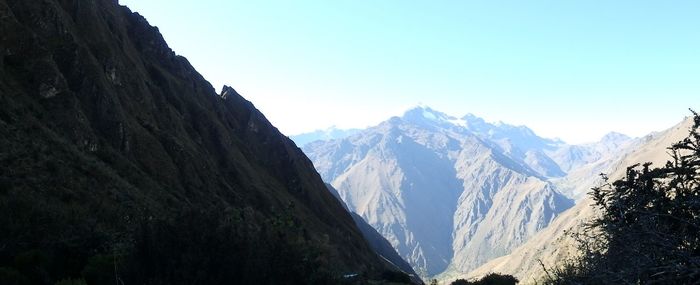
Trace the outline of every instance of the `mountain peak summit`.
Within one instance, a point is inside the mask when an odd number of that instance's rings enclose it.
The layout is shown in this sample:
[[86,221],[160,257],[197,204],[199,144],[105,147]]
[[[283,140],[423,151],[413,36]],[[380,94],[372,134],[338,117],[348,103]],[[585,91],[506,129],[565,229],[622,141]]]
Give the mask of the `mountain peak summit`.
[[238,95],[238,94],[231,86],[225,85],[222,88],[221,94],[219,96],[223,99],[225,99],[231,95],[234,94]]
[[415,105],[406,109],[403,113],[404,117],[407,114],[415,112],[423,112],[440,113],[426,104],[422,103],[419,103]]
[[626,141],[631,139],[631,137],[621,133],[612,131],[608,133],[602,137],[600,141],[603,142],[619,142]]
[[439,125],[443,125],[447,124],[455,126],[465,126],[464,120],[462,120],[444,113],[436,110],[424,104],[419,104],[404,112],[401,118],[412,123],[425,124],[427,123],[432,125],[435,124]]

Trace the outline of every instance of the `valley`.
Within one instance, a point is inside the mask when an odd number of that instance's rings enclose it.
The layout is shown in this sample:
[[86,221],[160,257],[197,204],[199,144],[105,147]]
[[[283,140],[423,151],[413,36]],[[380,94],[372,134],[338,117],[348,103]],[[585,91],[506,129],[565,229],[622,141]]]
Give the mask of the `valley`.
[[527,281],[542,272],[537,260],[541,259],[553,264],[568,253],[567,249],[555,241],[590,217],[592,211],[587,193],[600,182],[599,173],[618,173],[623,166],[633,164],[634,159],[661,162],[665,157],[665,147],[687,135],[688,120],[670,130],[635,139],[613,131],[594,143],[571,145],[559,140],[540,137],[527,127],[488,122],[472,114],[457,118],[424,106],[418,106],[375,126],[339,138],[313,141],[301,146],[324,180],[333,185],[351,210],[357,213],[391,242],[395,249],[427,280],[434,278],[449,280],[462,276],[477,277],[489,272],[508,273]]

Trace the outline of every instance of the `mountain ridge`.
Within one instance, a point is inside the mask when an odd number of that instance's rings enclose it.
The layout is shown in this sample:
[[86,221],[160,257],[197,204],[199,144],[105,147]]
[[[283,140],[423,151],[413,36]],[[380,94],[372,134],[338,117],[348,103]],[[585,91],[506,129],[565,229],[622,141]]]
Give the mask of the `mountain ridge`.
[[[495,271],[513,275],[527,284],[536,282],[544,273],[540,264],[535,261],[540,260],[547,266],[551,268],[576,255],[575,242],[567,236],[566,232],[579,230],[582,224],[595,215],[595,210],[590,206],[592,202],[588,196],[578,201],[575,206],[560,215],[549,227],[544,229],[530,240],[516,249],[510,254],[493,260],[470,272],[462,275],[451,273],[440,276],[444,280],[452,280],[456,278],[473,277],[478,277]],[[637,163],[652,162],[656,164],[662,164],[669,159],[666,152],[666,148],[686,137],[692,123],[692,119],[686,118],[681,122],[665,131],[655,132],[640,139],[639,144],[634,146],[632,150],[623,153],[599,173],[606,173],[613,180],[620,178],[624,175],[626,167]],[[586,180],[579,181],[589,189],[601,183],[601,179],[593,175]]]
[[[376,126],[342,139],[308,144],[303,149],[311,159],[323,178],[337,188],[344,201],[388,239],[397,250],[424,277],[439,273],[449,266],[464,268],[474,267],[492,257],[502,255],[548,224],[556,214],[573,205],[567,198],[558,193],[540,172],[536,171],[521,157],[514,157],[498,144],[467,129],[467,125],[458,119],[424,106],[409,109],[402,117],[393,117]],[[508,225],[497,220],[517,217],[516,212],[531,208],[542,209],[534,215],[521,213],[529,219]],[[497,237],[503,231],[508,231],[508,235],[518,238],[511,243]],[[528,189],[521,195],[517,189]],[[475,178],[480,176],[490,178],[483,180]],[[481,188],[483,192],[472,192]],[[494,244],[505,244],[495,248]],[[497,209],[514,209],[502,211]]]
[[[227,85],[219,95],[188,61],[171,50],[159,32],[145,18],[112,0],[54,0],[36,1],[0,0],[0,237],[0,267],[9,268],[36,284],[51,284],[67,278],[84,278],[90,284],[104,284],[121,278],[124,283],[157,284],[285,283],[289,284],[334,283],[350,272],[366,279],[380,278],[383,271],[392,269],[370,248],[351,216],[329,192],[310,161],[293,142],[279,132],[252,104]],[[35,256],[36,264],[16,265],[25,256]]]

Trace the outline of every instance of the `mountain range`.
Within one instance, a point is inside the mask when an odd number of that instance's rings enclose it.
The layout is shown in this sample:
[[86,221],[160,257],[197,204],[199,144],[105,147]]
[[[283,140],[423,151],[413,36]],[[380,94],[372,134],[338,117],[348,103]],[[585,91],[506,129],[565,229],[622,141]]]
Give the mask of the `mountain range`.
[[360,131],[360,129],[340,129],[335,126],[330,127],[322,130],[318,130],[306,133],[296,135],[289,137],[299,146],[303,146],[309,143],[317,141],[324,141],[336,139],[340,139],[354,134]]
[[[470,271],[485,272],[490,268],[485,263],[512,253],[540,234],[561,224],[550,226],[563,213],[580,213],[580,205],[586,205],[586,194],[597,180],[599,173],[610,171],[622,158],[643,147],[650,137],[635,139],[613,131],[594,143],[572,145],[558,139],[542,138],[526,126],[516,126],[501,122],[490,123],[472,114],[457,118],[424,106],[418,106],[380,124],[343,137],[306,143],[302,148],[324,180],[334,186],[351,211],[358,213],[391,243],[398,252],[423,277],[467,276]],[[500,267],[504,272],[523,276],[522,272],[510,271]]]
[[532,282],[542,273],[537,260],[553,265],[575,252],[565,234],[595,214],[585,194],[602,171],[618,178],[626,165],[642,161],[664,162],[666,146],[685,135],[689,120],[667,131],[635,139],[613,132],[594,143],[575,145],[539,136],[528,127],[488,122],[472,114],[457,118],[422,105],[367,129],[340,130],[335,128],[292,137],[296,144],[274,127],[258,109],[228,85],[218,92],[181,56],[172,51],[156,27],[115,0],[0,0],[0,284],[289,284],[422,284],[421,277],[434,277],[446,280],[483,275],[496,270]]
[[[451,280],[458,278],[482,276],[491,272],[502,272],[516,276],[521,280],[527,283],[535,282],[544,274],[542,265],[552,268],[559,265],[577,255],[575,240],[566,233],[583,230],[582,225],[596,215],[596,210],[590,205],[594,202],[589,197],[584,197],[572,208],[564,212],[551,223],[549,227],[543,230],[508,255],[497,258],[466,274],[455,271],[443,275],[440,279]],[[640,163],[650,162],[657,166],[664,165],[670,158],[667,152],[668,147],[686,138],[693,122],[691,117],[685,119],[680,123],[664,131],[653,133],[636,140],[632,148],[611,159],[613,163],[607,163],[600,173],[604,173],[613,181],[621,178],[625,175],[627,167]],[[599,185],[602,181],[598,176],[592,175],[585,179],[577,179],[582,188],[591,188]]]

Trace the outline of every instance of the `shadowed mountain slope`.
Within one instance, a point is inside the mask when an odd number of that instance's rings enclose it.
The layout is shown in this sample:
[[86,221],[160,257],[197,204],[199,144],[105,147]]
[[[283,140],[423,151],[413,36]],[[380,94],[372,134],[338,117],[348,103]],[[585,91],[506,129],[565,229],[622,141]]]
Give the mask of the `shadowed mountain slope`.
[[32,280],[32,284],[51,284],[63,278],[85,278],[91,284],[121,281],[127,284],[215,284],[235,282],[245,284],[292,284],[331,283],[348,273],[370,278],[379,276],[387,268],[363,238],[350,215],[328,191],[306,156],[252,105],[228,86],[220,94],[182,57],[171,51],[158,31],[141,16],[111,0],[0,0],[0,266]]

